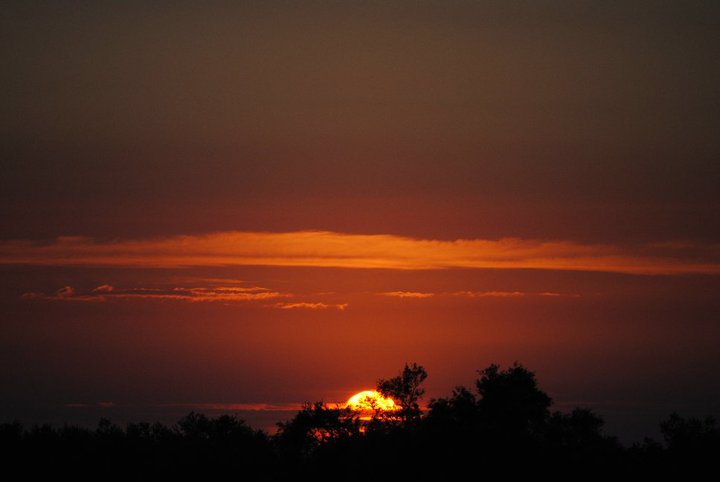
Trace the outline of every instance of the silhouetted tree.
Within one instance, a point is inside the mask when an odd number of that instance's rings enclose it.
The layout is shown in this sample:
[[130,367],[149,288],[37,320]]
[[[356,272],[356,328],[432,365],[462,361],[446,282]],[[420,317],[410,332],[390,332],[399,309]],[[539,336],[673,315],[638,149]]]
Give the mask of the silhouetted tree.
[[477,397],[466,388],[462,386],[458,386],[453,391],[450,397],[432,400],[429,405],[429,410],[427,418],[428,424],[433,426],[437,430],[446,431],[458,431],[456,430],[468,431],[477,430],[477,426],[479,417],[479,410]]
[[716,461],[720,455],[720,430],[714,417],[707,417],[703,419],[693,417],[687,418],[682,417],[676,413],[672,413],[660,426],[668,451],[669,459],[676,468],[682,466],[699,468],[708,465],[710,461]]
[[329,407],[321,402],[306,405],[272,437],[251,428],[242,420],[226,415],[215,418],[192,412],[170,427],[157,423],[132,423],[122,427],[102,418],[95,429],[68,426],[57,428],[45,424],[27,429],[18,423],[0,424],[0,446],[5,474],[21,473],[29,480],[53,479],[131,481],[244,479],[253,481],[298,479],[323,480],[333,478],[364,480],[371,477],[392,480],[452,479],[481,471],[484,476],[500,473],[505,477],[551,475],[555,478],[605,479],[617,474],[647,478],[672,476],[681,480],[693,480],[712,470],[720,452],[720,429],[714,419],[684,418],[674,413],[660,425],[665,444],[649,440],[625,450],[615,438],[603,434],[603,419],[588,409],[577,408],[568,413],[549,412],[550,398],[539,388],[533,373],[517,363],[502,371],[497,364],[480,371],[475,391],[457,386],[449,397],[431,400],[427,414],[421,414],[419,403],[427,374],[422,366],[406,364],[399,376],[378,382],[378,391],[399,403],[401,417],[384,417],[378,406],[370,423],[362,423],[352,410]]
[[542,422],[549,416],[549,408],[552,399],[544,392],[538,388],[535,374],[516,362],[505,371],[501,371],[498,365],[493,364],[479,372],[480,376],[476,383],[477,390],[480,396],[478,406],[485,421],[487,428],[509,437],[517,437],[522,434],[528,435]]
[[720,432],[716,420],[712,417],[701,419],[693,417],[689,418],[682,417],[676,413],[672,413],[666,420],[661,423],[661,431],[670,450],[685,451],[696,451],[704,447],[720,444]]
[[406,363],[403,369],[399,375],[389,379],[380,379],[377,383],[377,391],[386,397],[390,397],[400,405],[400,416],[404,422],[416,420],[420,417],[421,413],[419,405],[419,401],[424,394],[424,390],[420,386],[427,377],[427,373],[425,369],[415,363],[411,365]]
[[605,421],[589,409],[576,408],[568,413],[554,412],[544,425],[542,436],[540,440],[546,463],[563,468],[566,473],[580,470],[607,471],[610,464],[619,460],[621,453],[621,447],[615,437],[607,437],[601,432]]
[[301,458],[308,458],[316,449],[325,444],[354,436],[360,433],[360,426],[357,414],[348,409],[328,407],[324,402],[320,401],[313,403],[306,403],[291,421],[278,424],[279,430],[276,436],[276,441],[285,454],[294,454]]
[[177,422],[174,437],[176,441],[175,448],[180,455],[177,465],[182,466],[184,475],[194,475],[200,478],[209,477],[215,479],[227,474],[243,470],[268,460],[270,446],[266,435],[247,426],[244,421],[229,415],[223,415],[216,418],[210,418],[203,414],[192,412]]

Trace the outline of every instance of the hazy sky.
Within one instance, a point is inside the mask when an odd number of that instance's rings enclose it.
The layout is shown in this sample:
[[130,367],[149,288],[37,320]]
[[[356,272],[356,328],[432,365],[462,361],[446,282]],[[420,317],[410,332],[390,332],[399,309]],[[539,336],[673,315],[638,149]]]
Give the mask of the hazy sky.
[[557,402],[596,405],[611,418],[645,411],[659,417],[673,409],[720,414],[717,344],[720,340],[720,194],[720,8],[716,2],[485,1],[295,2],[22,2],[7,2],[0,13],[0,169],[0,406],[3,418],[41,412],[39,407],[89,405],[111,401],[117,406],[210,403],[292,403],[316,399],[341,400],[414,360],[428,367],[430,396],[443,395],[492,361],[527,363]]

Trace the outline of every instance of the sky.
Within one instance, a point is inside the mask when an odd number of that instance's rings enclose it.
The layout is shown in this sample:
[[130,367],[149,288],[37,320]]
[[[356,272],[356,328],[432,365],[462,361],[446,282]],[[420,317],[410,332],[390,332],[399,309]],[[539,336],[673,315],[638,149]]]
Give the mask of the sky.
[[117,418],[160,417],[197,409],[239,411],[268,426],[304,401],[342,401],[415,361],[428,369],[427,398],[446,396],[456,384],[472,385],[479,368],[518,361],[533,370],[559,410],[578,405],[594,408],[628,441],[650,433],[671,410],[691,415],[720,414],[720,297],[720,136],[720,9],[714,1],[626,2],[573,1],[205,2],[35,2],[9,2],[0,13],[0,129],[0,418],[63,423],[109,414]]

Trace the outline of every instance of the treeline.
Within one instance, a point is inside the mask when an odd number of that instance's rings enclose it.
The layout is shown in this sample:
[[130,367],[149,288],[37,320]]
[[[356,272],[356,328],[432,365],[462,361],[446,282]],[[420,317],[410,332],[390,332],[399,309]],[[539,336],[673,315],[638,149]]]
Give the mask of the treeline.
[[446,480],[451,477],[479,479],[494,476],[544,475],[559,478],[597,479],[617,476],[660,477],[713,473],[720,453],[720,431],[714,419],[683,418],[675,413],[661,424],[662,441],[649,440],[624,448],[614,436],[603,433],[603,420],[590,410],[578,408],[568,413],[551,412],[551,399],[538,387],[534,373],[517,364],[503,370],[494,364],[480,372],[474,388],[458,387],[447,397],[430,401],[426,412],[421,411],[422,383],[428,375],[420,365],[406,365],[398,376],[378,382],[378,391],[395,400],[401,409],[392,413],[372,408],[369,414],[328,406],[321,402],[306,405],[290,421],[280,424],[276,435],[253,429],[234,416],[209,417],[192,412],[171,427],[160,424],[134,423],[121,427],[102,419],[96,429],[42,426],[27,428],[18,423],[0,424],[0,458],[4,475],[19,474],[6,480],[31,480],[62,477],[74,480],[272,480],[309,479]]

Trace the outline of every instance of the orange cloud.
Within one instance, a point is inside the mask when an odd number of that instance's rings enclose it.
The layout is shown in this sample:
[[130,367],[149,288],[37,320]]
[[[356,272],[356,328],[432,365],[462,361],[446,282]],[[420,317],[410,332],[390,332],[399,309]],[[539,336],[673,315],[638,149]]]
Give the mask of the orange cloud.
[[99,286],[92,290],[93,293],[108,293],[113,291],[114,289],[111,285],[105,284]]
[[68,285],[52,294],[33,292],[23,294],[21,298],[27,300],[63,301],[86,302],[102,302],[112,300],[168,300],[198,302],[220,302],[259,301],[293,296],[289,294],[272,291],[265,288],[253,287],[249,288],[241,287],[184,288],[170,288],[166,289],[146,288],[116,289],[109,285],[102,285],[88,292],[79,292]]
[[296,411],[302,408],[303,403],[177,403],[173,404],[159,404],[153,406],[164,408],[186,408],[190,410],[213,411],[217,410],[224,411]]
[[518,291],[461,291],[452,293],[457,296],[462,296],[474,298],[483,297],[521,297],[526,296],[527,293]]
[[546,292],[541,292],[536,294],[540,295],[538,296],[553,297],[580,297],[580,294],[568,293]]
[[380,295],[393,297],[404,298],[428,298],[434,296],[434,293],[421,292],[399,291],[394,291],[392,292],[387,292],[377,293]]
[[534,292],[512,291],[461,291],[452,293],[454,296],[461,296],[473,298],[482,298],[486,297],[495,298],[511,298],[532,296],[551,297],[578,297],[579,295],[575,294],[551,292]]
[[75,290],[70,286],[66,286],[56,291],[55,296],[56,296],[60,298],[69,298],[74,296],[75,294]]
[[658,243],[641,246],[627,246],[604,244],[584,244],[567,241],[550,241],[509,238],[496,240],[464,239],[448,241],[419,239],[389,235],[362,235],[317,231],[301,231],[281,233],[253,232],[227,232],[193,236],[178,236],[154,239],[101,242],[82,237],[62,237],[51,243],[39,243],[27,241],[0,241],[0,264],[117,266],[142,267],[234,266],[245,265],[400,269],[404,270],[466,268],[572,270],[662,275],[700,273],[705,274],[720,274],[720,245],[706,245],[686,243]]
[[284,303],[281,302],[274,305],[277,308],[285,310],[292,309],[305,309],[322,310],[330,308],[334,308],[343,312],[349,305],[348,303],[338,304],[328,304],[320,302],[316,302],[312,303],[306,302]]

